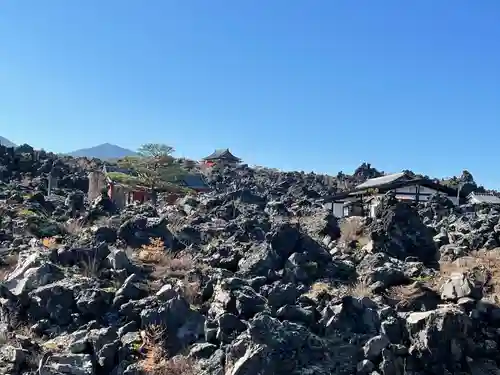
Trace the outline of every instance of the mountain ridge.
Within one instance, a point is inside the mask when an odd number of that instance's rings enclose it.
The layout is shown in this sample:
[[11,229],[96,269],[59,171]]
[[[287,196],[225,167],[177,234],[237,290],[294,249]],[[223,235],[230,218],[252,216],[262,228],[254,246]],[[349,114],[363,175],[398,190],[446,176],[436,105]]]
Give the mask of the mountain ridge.
[[9,147],[16,147],[16,144],[15,144],[11,141],[4,137],[0,136],[0,145],[1,145]]
[[129,156],[133,156],[137,154],[137,153],[129,149],[124,148],[110,143],[104,143],[99,145],[91,147],[79,149],[66,154],[73,157],[77,157],[98,158],[104,160],[114,159],[121,158]]

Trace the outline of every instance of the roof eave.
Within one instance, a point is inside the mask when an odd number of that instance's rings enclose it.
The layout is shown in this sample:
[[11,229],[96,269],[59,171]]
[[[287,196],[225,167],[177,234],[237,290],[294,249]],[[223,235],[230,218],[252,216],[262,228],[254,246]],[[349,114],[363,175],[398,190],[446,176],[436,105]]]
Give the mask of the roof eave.
[[413,180],[398,181],[388,184],[358,189],[359,188],[355,188],[347,192],[341,193],[325,199],[326,202],[334,202],[335,200],[339,200],[344,199],[350,196],[354,196],[361,195],[371,189],[376,189],[381,190],[381,194],[386,192],[389,190],[400,187],[416,184],[431,188],[439,192],[445,193],[449,196],[457,196],[458,190],[439,184],[427,179],[415,179]]

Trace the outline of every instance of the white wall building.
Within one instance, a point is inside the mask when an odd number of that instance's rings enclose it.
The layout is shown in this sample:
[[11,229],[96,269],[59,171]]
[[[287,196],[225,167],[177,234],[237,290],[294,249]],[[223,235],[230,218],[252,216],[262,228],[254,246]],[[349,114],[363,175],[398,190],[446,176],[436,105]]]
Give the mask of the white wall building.
[[[375,217],[376,208],[379,204],[382,197],[388,192],[393,192],[396,198],[403,201],[416,202],[422,202],[426,201],[433,195],[438,193],[445,195],[454,205],[460,204],[457,190],[447,187],[425,178],[414,178],[403,172],[370,179],[355,187],[352,191],[340,194],[330,198],[325,206],[330,209],[336,217],[355,216],[360,214],[359,207],[363,207],[361,215]],[[356,206],[351,203],[357,202]]]

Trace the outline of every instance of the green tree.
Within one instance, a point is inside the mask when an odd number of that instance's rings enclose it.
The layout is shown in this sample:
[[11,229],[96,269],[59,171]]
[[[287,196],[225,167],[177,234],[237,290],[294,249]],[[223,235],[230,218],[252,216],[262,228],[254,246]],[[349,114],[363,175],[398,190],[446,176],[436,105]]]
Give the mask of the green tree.
[[474,179],[471,173],[467,170],[463,170],[461,175],[460,180],[465,183],[475,183]]
[[174,161],[174,158],[170,155],[176,150],[172,147],[164,144],[159,144],[149,143],[141,146],[138,150],[138,154],[143,157],[148,158],[169,158]]
[[150,143],[141,146],[138,151],[138,155],[124,158],[118,162],[119,166],[131,169],[135,172],[140,183],[150,188],[151,190],[153,204],[156,204],[158,190],[166,187],[181,180],[184,174],[182,167],[176,162],[175,158],[171,155],[174,151],[173,147],[167,145]]

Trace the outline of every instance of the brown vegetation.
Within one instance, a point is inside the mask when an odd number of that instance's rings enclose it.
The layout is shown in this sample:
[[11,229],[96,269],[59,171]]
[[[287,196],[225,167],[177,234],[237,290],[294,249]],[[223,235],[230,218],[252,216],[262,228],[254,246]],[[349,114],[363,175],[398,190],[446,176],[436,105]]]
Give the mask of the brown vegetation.
[[45,237],[47,238],[43,238],[42,241],[43,246],[49,249],[53,249],[53,248],[57,247],[57,239],[53,237]]
[[161,280],[167,278],[176,278],[181,280],[181,287],[180,293],[190,304],[196,304],[200,293],[200,282],[197,280],[190,280],[188,276],[189,272],[195,269],[195,264],[193,258],[188,254],[182,254],[174,255],[167,252],[161,239],[157,238],[152,240],[150,244],[142,246],[137,255],[137,259],[147,264],[152,265],[154,269],[152,273],[153,280]]
[[387,297],[395,303],[399,307],[417,309],[418,302],[419,300],[433,298],[433,296],[437,296],[435,290],[434,292],[426,282],[420,282],[418,281],[411,284],[394,286],[390,287],[387,291],[385,295]]
[[351,285],[344,285],[337,288],[330,284],[325,282],[317,282],[311,285],[310,290],[304,295],[314,300],[318,300],[323,299],[327,297],[332,297],[336,296],[340,297],[345,296],[351,296],[357,298],[370,297],[374,296],[369,284],[363,280],[359,280]]
[[155,325],[147,328],[142,334],[143,340],[142,350],[145,352],[145,356],[140,362],[141,369],[148,375],[195,375],[197,372],[195,363],[189,358],[182,356],[169,357],[168,350],[164,349],[167,341],[166,329],[160,326]]
[[432,280],[431,284],[435,290],[439,290],[442,285],[448,280],[453,273],[471,273],[475,271],[483,271],[482,274],[488,274],[489,278],[485,278],[484,292],[486,297],[496,301],[500,302],[500,248],[490,250],[481,250],[472,252],[469,256],[463,257],[453,261],[444,261],[440,262],[440,274]]
[[196,365],[192,359],[184,356],[177,356],[170,358],[164,358],[161,349],[153,348],[150,353],[141,364],[142,370],[148,375],[195,375],[197,372]]
[[402,302],[407,301],[414,296],[414,289],[413,285],[399,285],[395,286],[389,287],[386,293],[387,297],[391,298],[399,303],[404,303]]
[[341,234],[340,241],[346,244],[349,244],[357,240],[360,246],[364,246],[369,242],[369,238],[365,235],[364,230],[365,229],[363,225],[362,218],[356,217],[350,217],[352,218],[347,218],[340,224]]
[[142,246],[137,255],[137,258],[144,263],[151,264],[155,266],[154,276],[158,278],[161,277],[183,277],[186,273],[194,268],[194,262],[191,256],[186,254],[177,256],[167,253],[162,240],[158,238],[152,240],[150,244]]
[[311,285],[310,289],[305,295],[310,298],[314,300],[317,300],[325,298],[323,297],[331,296],[335,295],[336,291],[331,285],[325,282],[315,282],[315,283]]

